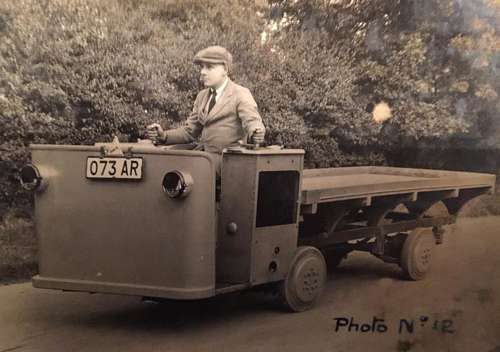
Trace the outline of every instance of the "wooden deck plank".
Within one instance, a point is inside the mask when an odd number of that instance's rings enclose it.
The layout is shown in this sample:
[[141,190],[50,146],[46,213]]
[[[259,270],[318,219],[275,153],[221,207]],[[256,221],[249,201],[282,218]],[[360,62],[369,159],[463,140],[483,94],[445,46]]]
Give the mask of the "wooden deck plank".
[[340,200],[417,192],[426,192],[444,190],[455,190],[484,187],[494,189],[495,183],[495,175],[479,173],[438,170],[400,168],[388,167],[349,167],[345,168],[337,168],[304,170],[302,182],[302,204],[312,204],[320,202]]
[[342,175],[332,176],[306,177],[303,181],[303,188],[309,190],[313,190],[329,188],[352,187],[367,185],[384,184],[390,182],[403,182],[427,179],[423,177],[401,176],[378,174],[363,173],[365,174]]

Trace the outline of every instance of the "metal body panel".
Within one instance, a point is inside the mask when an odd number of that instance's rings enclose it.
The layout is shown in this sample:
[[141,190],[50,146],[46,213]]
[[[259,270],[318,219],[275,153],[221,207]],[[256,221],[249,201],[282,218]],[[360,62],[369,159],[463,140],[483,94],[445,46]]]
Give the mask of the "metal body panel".
[[210,297],[214,295],[214,287],[210,285],[204,288],[202,287],[186,288],[159,286],[152,286],[141,284],[123,283],[100,281],[78,280],[43,277],[37,275],[31,279],[35,288],[39,288],[54,289],[58,289],[66,291],[76,291],[94,293],[104,293],[125,295],[149,297],[154,297],[174,299],[200,299]]
[[302,149],[286,149],[281,146],[274,146],[262,147],[255,149],[251,149],[244,147],[238,146],[233,147],[225,148],[224,153],[231,154],[242,154],[255,156],[272,155],[304,155],[305,151]]
[[[241,155],[223,154],[222,173],[222,188],[219,218],[219,229],[217,247],[217,282],[230,283],[249,283],[252,237],[255,219],[256,191],[257,186],[256,169],[257,159]],[[234,223],[237,227],[237,232],[232,234],[227,231],[228,223]]]
[[[227,151],[223,154],[222,173],[222,189],[220,206],[219,229],[217,251],[217,283],[249,283],[254,285],[283,279],[288,271],[290,262],[297,245],[300,193],[300,178],[303,162],[303,150],[247,150]],[[256,217],[257,213],[259,182],[259,176],[261,172],[291,172],[296,173],[297,181],[295,189],[287,189],[286,192],[292,193],[296,199],[294,210],[293,223],[257,227]],[[237,225],[236,233],[227,232],[227,227],[231,222]]]
[[256,285],[269,282],[283,280],[288,273],[290,264],[296,251],[298,238],[298,224],[287,224],[268,227],[264,227],[256,228],[253,238],[252,253],[252,264],[251,281],[252,285]]
[[[254,242],[252,246],[252,266],[251,281],[253,285],[284,279],[289,271],[290,264],[293,259],[297,247],[298,239],[298,223],[300,208],[300,193],[301,178],[303,163],[303,153],[297,150],[293,153],[273,155],[258,158],[257,170],[262,171],[297,171],[298,175],[297,185],[295,189],[287,189],[287,192],[297,194],[295,213],[295,219],[294,223],[262,227],[256,227],[253,238]],[[274,272],[270,267],[273,262],[277,264]]]
[[[101,148],[92,146],[34,146],[32,155],[33,163],[45,171],[49,184],[46,190],[36,196],[35,220],[39,239],[39,265],[40,275],[32,282],[38,287],[126,294],[148,295],[170,298],[200,298],[215,295],[215,241],[216,229],[215,196],[215,170],[212,158],[208,153],[188,151],[170,151],[154,147],[132,148],[133,157],[144,157],[143,179],[139,181],[86,179],[85,174],[86,157],[101,155]],[[165,173],[175,170],[181,170],[190,174],[194,180],[194,185],[189,195],[181,199],[171,199],[162,190],[162,179]]]

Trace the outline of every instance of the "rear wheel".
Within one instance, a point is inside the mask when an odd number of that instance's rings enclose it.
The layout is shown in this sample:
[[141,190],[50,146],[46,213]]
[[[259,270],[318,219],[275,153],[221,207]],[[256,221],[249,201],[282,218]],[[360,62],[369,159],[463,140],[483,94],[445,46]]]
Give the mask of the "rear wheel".
[[317,248],[306,246],[298,247],[286,278],[281,284],[280,293],[281,300],[285,307],[294,312],[299,312],[307,310],[314,306],[314,305],[319,298],[325,286],[327,276],[326,263],[322,254]]
[[401,253],[401,267],[406,278],[412,280],[422,280],[430,269],[434,249],[436,245],[436,241],[432,231],[432,229],[417,228],[408,235],[404,243]]

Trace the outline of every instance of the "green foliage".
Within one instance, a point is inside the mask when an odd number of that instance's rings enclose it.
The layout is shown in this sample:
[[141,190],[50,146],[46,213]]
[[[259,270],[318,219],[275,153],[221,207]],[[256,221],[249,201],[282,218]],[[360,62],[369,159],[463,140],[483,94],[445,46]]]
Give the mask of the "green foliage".
[[37,272],[37,247],[33,221],[31,219],[21,218],[12,211],[9,211],[0,223],[0,284],[23,279],[28,279]]
[[[334,132],[339,122],[330,113],[328,117],[337,140],[347,137],[346,144],[353,146],[366,142],[385,151],[392,151],[403,145],[428,145],[429,141],[435,142],[437,137],[443,145],[479,148],[498,148],[500,133],[498,94],[500,80],[498,66],[500,55],[500,7],[497,0],[473,0],[465,2],[456,0],[436,1],[398,0],[392,2],[381,0],[331,1],[312,0],[306,1],[272,0],[272,12],[276,23],[281,25],[282,30],[277,32],[277,39],[297,33],[318,33],[323,35],[320,40],[309,43],[321,42],[326,51],[334,47],[339,51],[350,55],[350,69],[356,78],[355,89],[349,91],[349,97],[368,111],[372,111],[374,106],[382,101],[390,107],[392,116],[378,130],[362,123],[364,115],[350,109],[340,112],[344,114],[354,112],[354,133],[350,134],[342,130],[342,137]],[[322,70],[321,78],[331,74],[328,70]]]

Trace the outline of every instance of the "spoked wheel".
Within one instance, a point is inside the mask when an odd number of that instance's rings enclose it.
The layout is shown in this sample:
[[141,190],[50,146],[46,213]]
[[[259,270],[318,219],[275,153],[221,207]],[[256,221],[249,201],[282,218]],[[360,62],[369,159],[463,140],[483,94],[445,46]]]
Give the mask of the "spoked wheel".
[[327,276],[326,263],[322,254],[317,248],[306,246],[298,247],[286,278],[281,284],[280,295],[281,300],[285,307],[294,312],[300,312],[310,309],[316,302],[319,298],[325,285]]
[[431,262],[436,242],[432,229],[417,228],[408,235],[404,243],[401,254],[401,267],[406,278],[412,280],[419,280],[423,279],[429,270],[431,265]]

